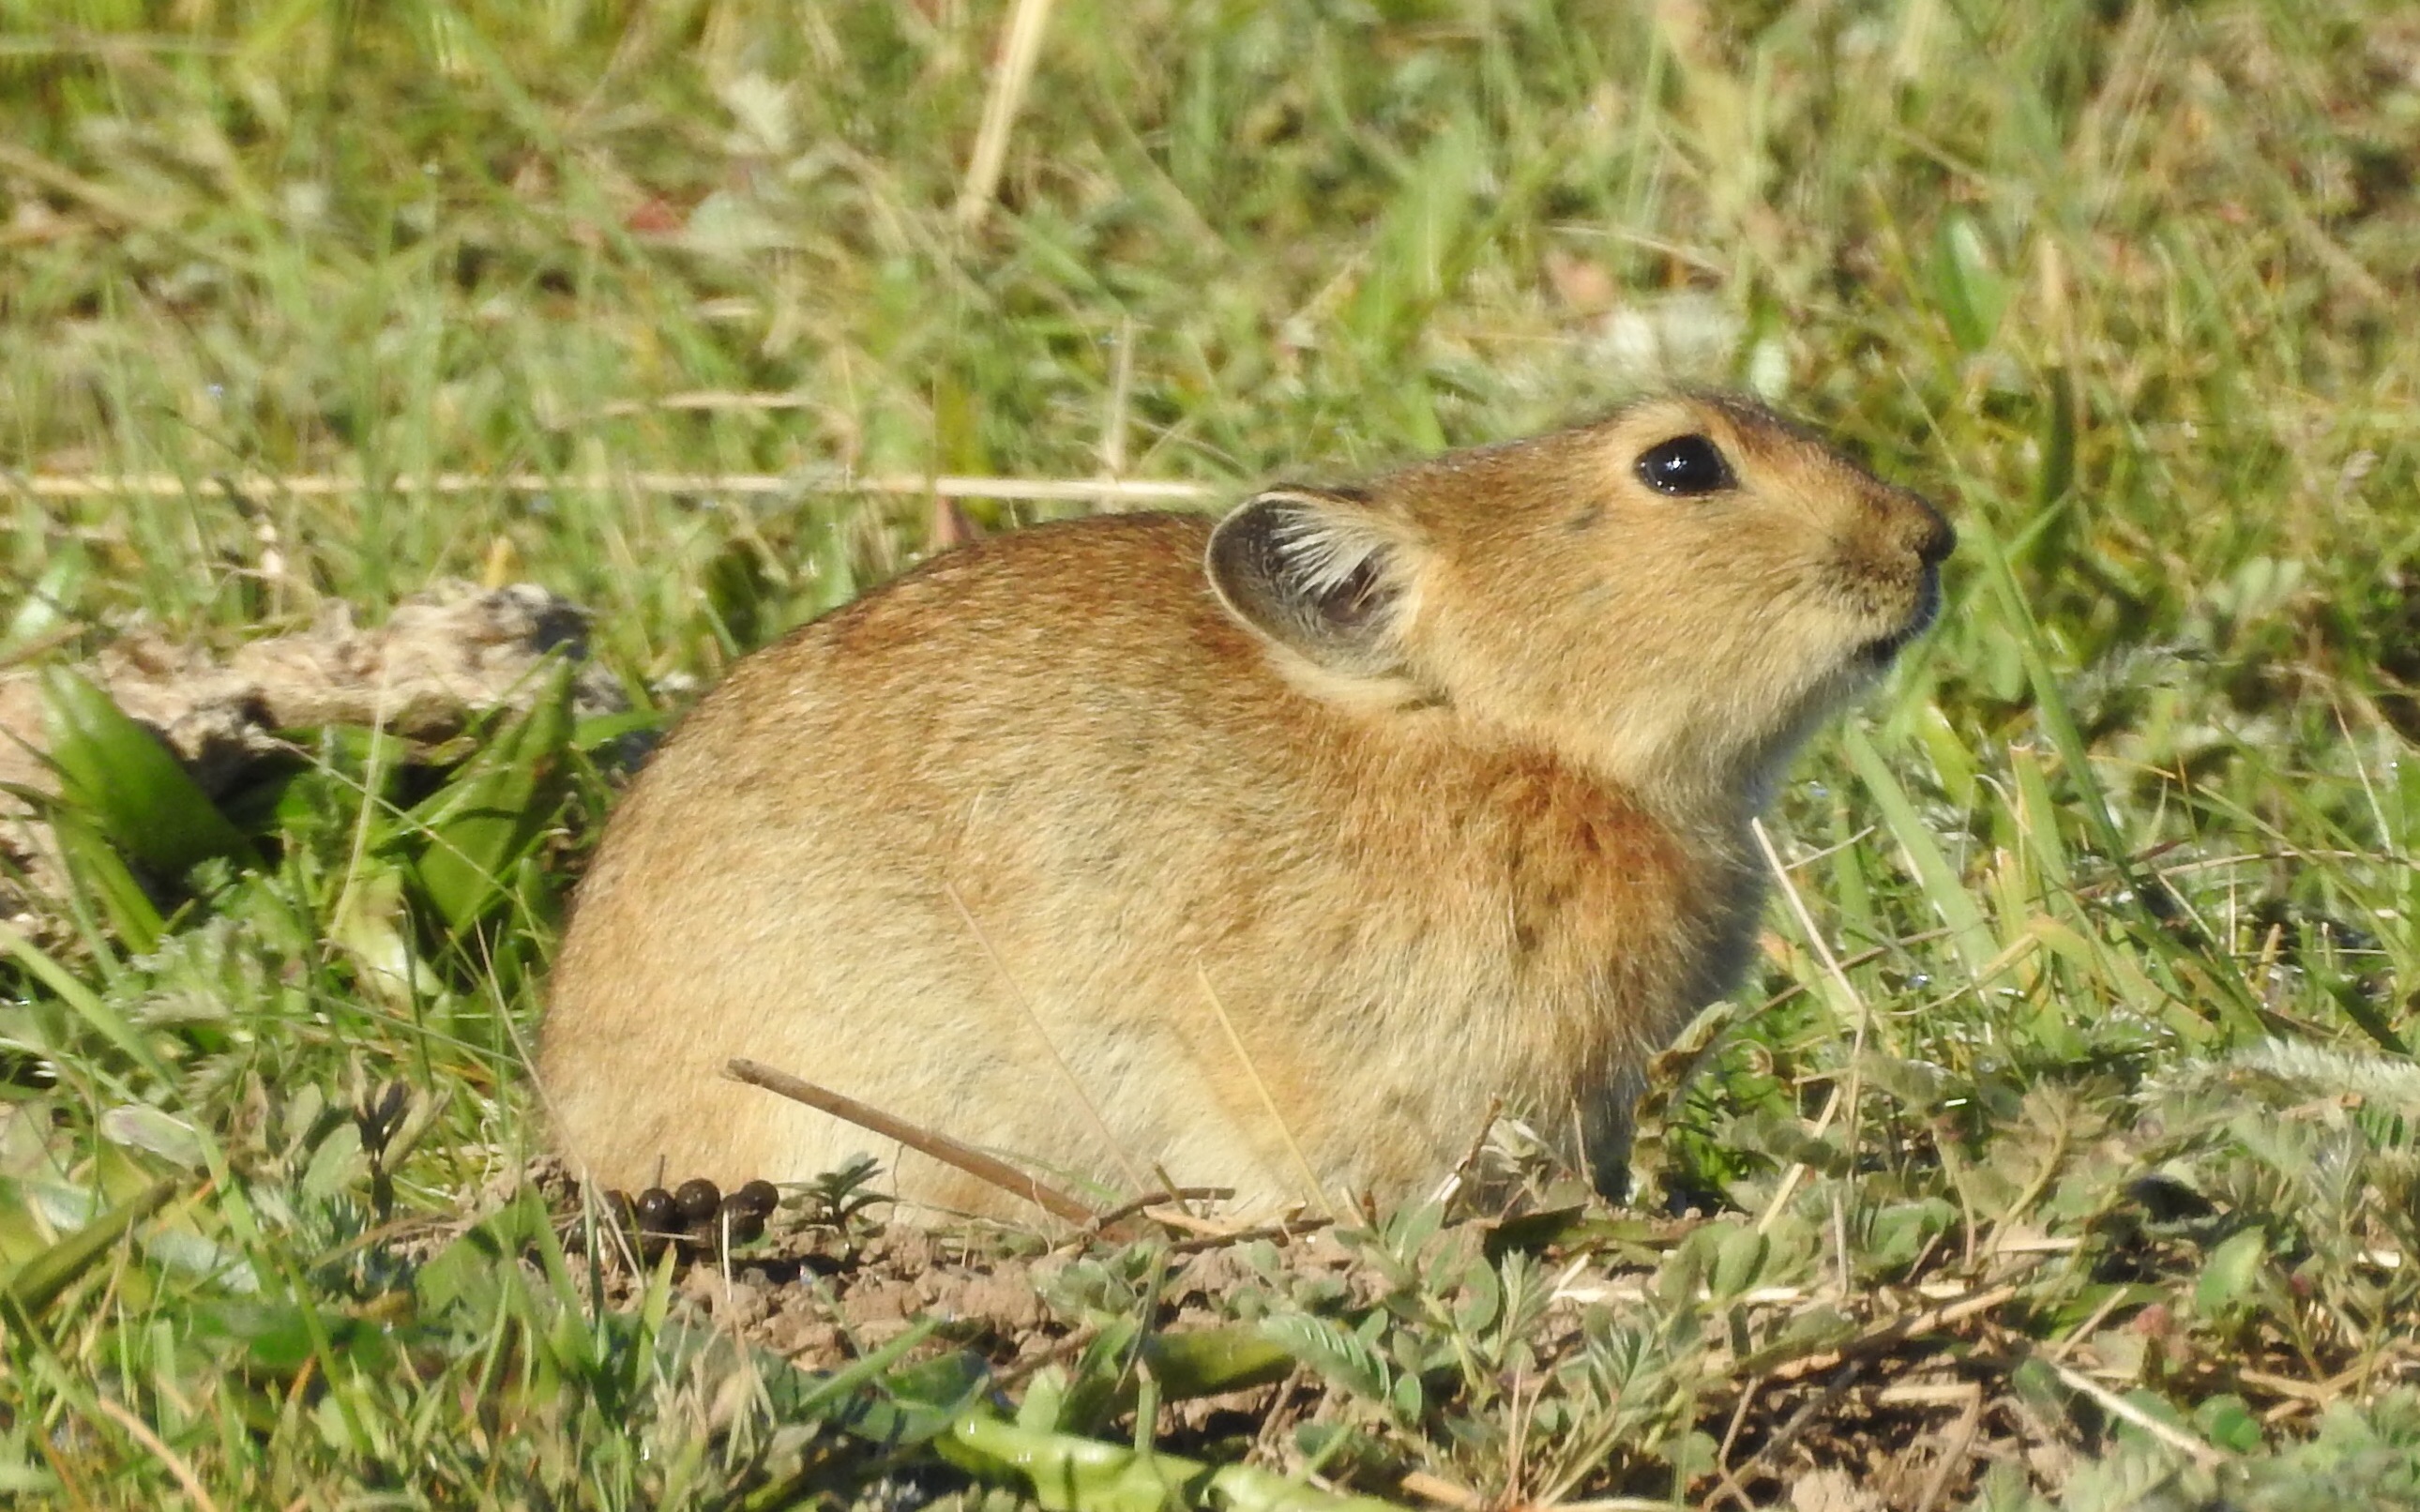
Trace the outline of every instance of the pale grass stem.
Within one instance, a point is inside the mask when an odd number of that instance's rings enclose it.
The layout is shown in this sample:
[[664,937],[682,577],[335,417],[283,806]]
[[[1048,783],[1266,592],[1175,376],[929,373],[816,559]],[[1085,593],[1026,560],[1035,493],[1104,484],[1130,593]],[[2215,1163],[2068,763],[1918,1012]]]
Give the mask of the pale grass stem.
[[[357,813],[349,842],[343,882],[332,918],[331,935],[340,938],[360,900],[377,805],[365,800]],[[360,792],[366,797],[380,793],[389,737],[385,719],[390,684],[388,660],[380,656],[377,683],[372,695],[372,714]]]
[[856,494],[984,498],[1030,502],[1081,502],[1130,506],[1197,503],[1225,492],[1215,486],[1177,481],[1099,479],[1030,479],[957,475],[860,475],[845,469],[819,469],[789,473],[721,473],[644,471],[554,475],[528,471],[494,473],[457,471],[380,481],[332,474],[204,474],[14,473],[0,470],[0,493],[49,500],[181,496],[187,492],[301,498],[348,498],[380,486],[401,494],[445,496],[496,492],[519,494],[628,492],[659,496],[700,495],[790,497],[813,494]]
[[[78,622],[70,622],[19,646],[0,653],[0,671],[40,658],[50,652],[73,642],[85,632],[86,626]],[[11,733],[10,738],[21,746],[26,744]]]
[[2397,848],[2395,827],[2389,821],[2369,773],[2367,763],[2364,760],[2354,740],[2341,705],[2332,703],[2330,712],[2345,743],[2345,748],[2378,830],[2378,842],[2381,850],[2390,852]]
[[2063,1363],[2039,1351],[2035,1355],[2067,1386],[2092,1400],[2097,1406],[2179,1452],[2207,1470],[2225,1464],[2230,1457],[2201,1439],[2184,1431],[2104,1387]]
[[970,231],[981,225],[995,198],[1014,125],[1030,85],[1053,6],[1053,0],[1017,0],[1007,23],[968,171],[953,215],[959,228]]
[[132,1412],[105,1395],[96,1395],[93,1400],[101,1412],[114,1421],[169,1472],[201,1512],[218,1512],[217,1505],[191,1465],[162,1440]]
[[1424,1471],[1413,1471],[1404,1475],[1399,1482],[1399,1489],[1426,1502],[1460,1512],[1483,1512],[1489,1500],[1474,1490]]
[[726,1062],[725,1073],[733,1079],[764,1089],[861,1127],[962,1171],[1044,1209],[1058,1217],[1090,1229],[1108,1226],[1114,1215],[1096,1214],[1090,1207],[994,1156],[932,1130],[909,1122],[866,1103],[753,1060],[737,1057]]
[[1016,979],[954,883],[944,883],[944,890],[1034,1032],[1035,1036],[1103,1139],[1104,1146],[1125,1172],[1135,1192],[1155,1190],[1168,1183],[1154,1180],[1116,1136],[1098,1106],[1056,1045],[1029,997]]
[[1942,1504],[1954,1475],[1967,1463],[1981,1422],[1984,1400],[1979,1382],[1962,1381],[1949,1388],[1959,1395],[1943,1399],[1959,1406],[1959,1414],[1945,1434],[1932,1469],[1928,1473],[1915,1505],[1915,1512],[1931,1512]]
[[[1842,1000],[1854,1010],[1854,1031],[1845,1097],[1841,1083],[1837,1080],[1816,1122],[1813,1137],[1822,1137],[1846,1102],[1852,1111],[1860,1090],[1860,1062],[1871,1019],[1870,1009],[1837,960],[1761,819],[1751,820],[1751,829],[1763,856],[1793,915],[1825,971],[1842,994]],[[1769,1230],[1807,1172],[1804,1163],[1792,1163],[1758,1224],[1758,1232]]]
[[1100,449],[1101,470],[1112,478],[1124,472],[1127,464],[1126,435],[1129,424],[1136,343],[1136,324],[1130,316],[1121,318],[1115,350],[1115,357]]
[[1305,1183],[1307,1194],[1324,1216],[1333,1216],[1326,1193],[1314,1170],[1283,1117],[1205,971],[1197,964],[1197,980],[1238,1060]]

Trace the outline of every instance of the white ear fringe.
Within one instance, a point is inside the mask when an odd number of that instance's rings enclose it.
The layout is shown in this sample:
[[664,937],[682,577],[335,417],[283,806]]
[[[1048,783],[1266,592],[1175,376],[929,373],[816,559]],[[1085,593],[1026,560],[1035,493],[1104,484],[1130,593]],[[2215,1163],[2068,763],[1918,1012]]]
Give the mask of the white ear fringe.
[[1376,525],[1309,494],[1277,494],[1295,506],[1285,511],[1272,534],[1302,588],[1311,597],[1320,597],[1347,584],[1370,561],[1393,544]]

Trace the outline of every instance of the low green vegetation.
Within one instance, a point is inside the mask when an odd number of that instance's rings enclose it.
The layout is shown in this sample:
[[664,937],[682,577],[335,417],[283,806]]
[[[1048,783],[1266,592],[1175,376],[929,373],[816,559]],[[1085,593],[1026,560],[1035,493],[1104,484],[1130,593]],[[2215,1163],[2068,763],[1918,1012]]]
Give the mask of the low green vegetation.
[[[2420,14],[2394,0],[1931,0],[1058,4],[991,193],[960,208],[1007,13],[991,4],[0,0],[0,664],[46,719],[45,844],[0,880],[0,1500],[70,1507],[728,1506],[1002,1496],[1104,1512],[1172,1504],[2019,1508],[2420,1506]],[[1757,979],[1657,1069],[1630,1209],[1586,1205],[1537,1167],[1514,1207],[1359,1214],[1324,1241],[1166,1228],[965,1239],[1032,1292],[1032,1317],[991,1329],[941,1308],[804,1352],[710,1303],[713,1262],[629,1267],[597,1206],[522,1178],[544,1149],[527,1060],[559,912],[632,749],[737,656],[906,566],[951,534],[1095,506],[970,491],[953,516],[918,479],[1195,482],[1209,498],[1540,428],[1668,378],[1757,389],[1947,504],[1962,532],[1942,625],[1866,707],[1809,750],[1767,822],[1786,872]],[[502,707],[428,738],[343,720],[285,731],[281,754],[207,796],[90,678],[113,644],[232,647],[350,611],[370,625],[441,579],[537,583],[591,609],[590,654],[629,712],[582,702],[559,663]],[[892,1238],[845,1180],[789,1197],[793,1287],[836,1288]]]

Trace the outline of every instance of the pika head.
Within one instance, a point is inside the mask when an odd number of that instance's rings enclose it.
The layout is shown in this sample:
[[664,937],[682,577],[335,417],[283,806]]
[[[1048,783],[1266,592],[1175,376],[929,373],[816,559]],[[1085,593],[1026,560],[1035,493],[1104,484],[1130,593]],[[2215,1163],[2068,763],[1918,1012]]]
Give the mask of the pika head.
[[1770,410],[1726,395],[1642,401],[1595,424],[1510,444],[1455,453],[1361,487],[1273,489],[1229,515],[1211,537],[1208,573],[1229,609],[1272,642],[1278,663],[1315,696],[1379,702],[1444,702],[1512,740],[1539,742],[1628,787],[1694,805],[1742,799],[1756,808],[1808,726],[1878,673],[1931,620],[1939,602],[1936,570],[1955,541],[1941,515],[1916,494],[1885,484]]
[[1245,1206],[1413,1195],[1446,1173],[1498,1104],[1597,1162],[1601,1185],[1618,1187],[1626,1106],[1639,1070],[1693,1011],[1736,985],[1759,918],[1761,880],[1747,825],[1803,735],[1931,621],[1952,533],[1936,511],[1760,407],[1732,397],[1685,394],[1642,400],[1594,424],[1426,461],[1352,487],[1272,487],[1223,518],[1129,515],[1034,529],[952,551],[741,662],[673,733],[609,825],[557,960],[538,1068],[558,1138],[574,1164],[602,1181],[803,1180],[866,1150],[891,1160],[899,1195],[934,1208],[1007,1210],[1010,1198],[833,1118],[719,1079],[730,1057],[765,1061],[907,1120],[1111,1192],[1176,1180],[1236,1187]]

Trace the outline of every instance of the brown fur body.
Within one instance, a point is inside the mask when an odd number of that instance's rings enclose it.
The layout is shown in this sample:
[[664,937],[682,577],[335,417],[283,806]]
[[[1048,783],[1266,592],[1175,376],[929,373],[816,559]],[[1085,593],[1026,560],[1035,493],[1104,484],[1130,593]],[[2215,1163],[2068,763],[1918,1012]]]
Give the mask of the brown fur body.
[[[1926,615],[1947,532],[1931,509],[1736,402],[1658,400],[1557,437],[1447,456],[1354,491],[1273,491],[1227,522],[1145,515],[1046,527],[954,551],[739,664],[658,753],[611,826],[557,964],[539,1070],[562,1142],[577,1165],[613,1185],[687,1178],[803,1180],[860,1150],[895,1156],[863,1131],[718,1076],[730,1056],[762,1060],[965,1141],[1131,1188],[1156,1178],[1237,1186],[1249,1204],[1362,1189],[1400,1197],[1440,1177],[1478,1133],[1492,1101],[1609,1147],[1628,1079],[1693,1011],[1734,984],[1758,917],[1758,872],[1745,826],[1797,739]],[[1661,495],[1638,480],[1639,448],[1682,431],[1714,439],[1739,476],[1724,507]],[[895,1172],[903,1196],[1001,1211],[1004,1199],[911,1154]]]

